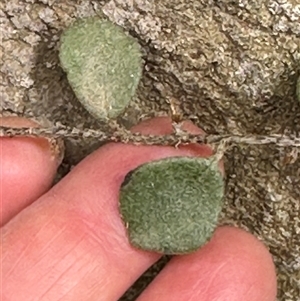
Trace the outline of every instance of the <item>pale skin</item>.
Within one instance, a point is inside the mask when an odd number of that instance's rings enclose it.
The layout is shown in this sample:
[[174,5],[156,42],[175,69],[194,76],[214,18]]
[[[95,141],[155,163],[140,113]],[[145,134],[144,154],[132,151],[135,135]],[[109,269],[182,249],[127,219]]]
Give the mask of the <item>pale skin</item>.
[[[116,301],[144,271],[159,259],[161,255],[135,249],[128,242],[125,228],[118,213],[118,192],[125,175],[134,168],[148,161],[173,156],[210,156],[212,151],[208,146],[192,145],[177,148],[157,146],[139,146],[109,143],[86,158],[56,185],[50,188],[59,162],[53,158],[47,141],[42,138],[0,138],[1,179],[1,244],[2,284],[1,301],[30,300],[99,301]],[[240,229],[231,227],[220,227],[216,231],[211,241],[201,249],[193,254],[173,257],[167,265],[138,299],[138,301],[196,300],[207,301],[211,300],[250,301],[276,301],[276,275],[272,258],[266,247],[252,235]],[[172,131],[171,121],[167,118],[157,118],[142,123],[132,130],[148,134],[166,134]],[[13,118],[0,119],[3,125],[29,125],[27,120]],[[187,121],[183,128],[192,133],[202,133],[199,129]]]

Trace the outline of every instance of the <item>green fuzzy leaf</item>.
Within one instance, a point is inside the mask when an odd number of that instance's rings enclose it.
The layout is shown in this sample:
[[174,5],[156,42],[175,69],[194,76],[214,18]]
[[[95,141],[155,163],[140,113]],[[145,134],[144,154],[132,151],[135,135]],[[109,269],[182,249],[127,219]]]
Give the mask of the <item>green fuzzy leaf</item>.
[[130,172],[126,177],[121,187],[119,208],[123,220],[128,232],[129,239],[132,245],[140,249],[168,254],[181,254],[193,252],[198,249],[210,239],[217,224],[219,214],[222,208],[222,201],[224,188],[223,179],[218,164],[213,157],[209,159],[185,157],[175,157],[147,163]]
[[121,28],[111,22],[95,17],[88,17],[90,18],[79,19],[64,32],[61,38],[61,45],[59,55],[62,67],[66,71],[69,82],[79,100],[88,111],[98,119],[116,118],[126,108],[135,92],[142,74],[142,64],[141,53],[139,45],[135,39],[125,34]]

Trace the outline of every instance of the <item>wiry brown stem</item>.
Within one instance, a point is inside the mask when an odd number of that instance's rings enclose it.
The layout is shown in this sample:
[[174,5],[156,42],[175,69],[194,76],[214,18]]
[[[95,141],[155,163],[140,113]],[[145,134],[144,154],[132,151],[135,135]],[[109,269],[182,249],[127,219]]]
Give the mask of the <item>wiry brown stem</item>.
[[101,141],[110,141],[128,143],[154,145],[172,145],[170,146],[189,143],[215,144],[225,141],[230,144],[243,144],[260,145],[273,144],[284,147],[291,146],[296,147],[300,147],[300,137],[293,135],[287,135],[273,134],[265,136],[261,135],[194,135],[183,132],[166,135],[144,135],[137,133],[132,133],[124,129],[115,131],[110,133],[106,133],[100,130],[72,128],[59,124],[50,128],[30,128],[32,127],[15,128],[0,126],[0,137],[27,136],[40,136],[50,138],[61,138],[65,137],[76,138],[89,138],[98,139]]

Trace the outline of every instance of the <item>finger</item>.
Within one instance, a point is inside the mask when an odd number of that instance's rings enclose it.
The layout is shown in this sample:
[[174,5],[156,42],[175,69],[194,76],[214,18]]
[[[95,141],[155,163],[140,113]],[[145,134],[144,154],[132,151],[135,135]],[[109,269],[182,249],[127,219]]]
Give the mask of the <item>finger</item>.
[[138,299],[138,301],[162,301],[169,300],[176,301],[183,300],[196,301],[200,300],[205,301],[217,300],[244,301],[275,301],[276,297],[276,277],[274,265],[270,254],[264,245],[253,236],[243,230],[231,227],[222,227],[217,229],[214,236],[210,242],[196,253],[190,255],[174,257],[143,293]]
[[[61,161],[61,156],[55,156],[48,141],[44,138],[22,137],[17,137],[11,138],[3,136],[0,140],[0,156],[1,160],[0,177],[0,202],[1,218],[0,225],[2,225],[48,190],[54,178],[57,168]],[[0,125],[5,126],[19,127],[26,126],[37,126],[37,124],[25,118],[13,117],[4,117],[0,119]]]
[[[141,274],[146,269],[158,259],[159,255],[138,250],[129,245],[124,226],[120,219],[118,207],[118,195],[120,186],[128,172],[142,164],[149,161],[172,156],[199,156],[212,154],[208,146],[200,145],[178,149],[171,147],[126,145],[118,143],[106,145],[86,158],[44,196],[27,208],[3,228],[3,264],[2,273],[5,283],[2,289],[5,297],[10,296],[9,300],[100,300],[117,300],[123,293]],[[170,129],[170,120],[166,118],[158,118],[135,127],[134,131],[150,132],[154,134],[168,133]],[[189,129],[196,133],[202,132],[194,126],[188,125]]]

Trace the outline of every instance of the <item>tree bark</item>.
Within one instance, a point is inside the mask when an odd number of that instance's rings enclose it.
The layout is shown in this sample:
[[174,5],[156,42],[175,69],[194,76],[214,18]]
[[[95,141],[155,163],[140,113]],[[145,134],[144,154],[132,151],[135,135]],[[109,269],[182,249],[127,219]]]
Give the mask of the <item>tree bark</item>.
[[[105,126],[92,118],[81,106],[76,99],[59,64],[58,51],[60,32],[79,16],[104,15],[121,26],[138,39],[143,48],[145,64],[144,74],[134,103],[120,120],[126,126],[136,123],[142,115],[150,116],[168,112],[169,108],[165,100],[166,93],[180,102],[180,109],[185,118],[196,117],[196,123],[211,134],[255,135],[279,134],[300,136],[300,105],[296,95],[296,84],[300,71],[300,0],[261,0],[247,1],[179,0],[169,1],[117,0],[105,1],[5,0],[0,2],[0,16],[2,40],[0,47],[0,91],[1,107],[39,119],[45,115],[48,120],[71,126],[97,128],[101,126],[105,132]],[[227,178],[226,206],[223,211],[220,223],[228,223],[244,227],[261,238],[270,248],[279,272],[279,300],[296,300],[300,294],[300,245],[299,241],[300,225],[300,160],[287,161],[289,154],[296,153],[294,149],[281,148],[277,146],[246,146],[238,144],[226,154],[225,167]],[[68,139],[66,165],[74,164],[100,144],[96,141],[75,140]],[[122,300],[132,300],[128,293]]]

